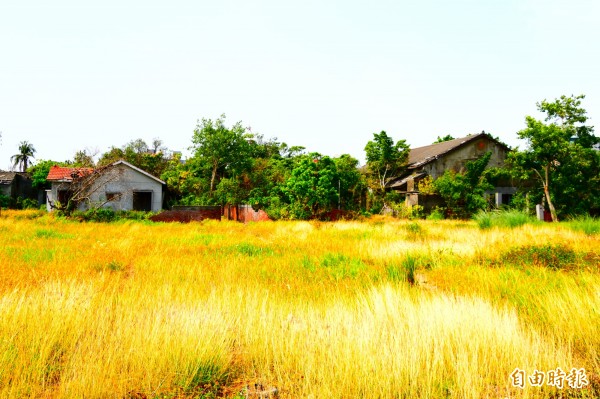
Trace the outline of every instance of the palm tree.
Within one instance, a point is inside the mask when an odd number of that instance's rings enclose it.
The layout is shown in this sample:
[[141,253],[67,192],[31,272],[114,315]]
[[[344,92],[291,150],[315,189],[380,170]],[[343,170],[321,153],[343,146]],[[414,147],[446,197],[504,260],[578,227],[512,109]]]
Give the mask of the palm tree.
[[31,158],[33,158],[36,151],[32,144],[26,141],[22,141],[19,146],[19,153],[11,157],[12,162],[15,167],[20,165],[23,172],[26,172]]

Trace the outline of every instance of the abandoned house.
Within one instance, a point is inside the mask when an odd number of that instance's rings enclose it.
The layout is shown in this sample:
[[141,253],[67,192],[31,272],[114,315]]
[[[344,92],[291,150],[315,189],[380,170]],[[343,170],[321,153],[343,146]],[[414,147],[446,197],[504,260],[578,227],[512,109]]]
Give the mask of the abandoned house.
[[[407,206],[420,205],[430,208],[439,204],[440,199],[428,196],[419,195],[419,182],[429,175],[434,180],[443,175],[446,170],[452,170],[456,172],[464,172],[466,163],[478,159],[487,152],[491,152],[491,157],[487,167],[503,167],[510,148],[485,132],[417,148],[411,149],[406,174],[389,180],[386,187],[405,195]],[[508,203],[517,189],[508,182],[500,182],[501,186],[495,187],[494,192],[488,193],[496,206]]]
[[32,185],[32,179],[28,173],[7,171],[0,171],[0,195],[6,196],[15,201],[19,198],[27,198],[39,201],[38,192]]
[[110,208],[116,211],[132,210],[156,212],[162,210],[163,194],[163,181],[125,161],[121,160],[103,168],[96,169],[86,168],[73,168],[54,166],[50,169],[47,179],[51,184],[51,189],[46,191],[46,202],[48,211],[54,209],[57,201],[63,205],[70,199],[77,201],[77,210],[85,210],[91,207],[99,207]]

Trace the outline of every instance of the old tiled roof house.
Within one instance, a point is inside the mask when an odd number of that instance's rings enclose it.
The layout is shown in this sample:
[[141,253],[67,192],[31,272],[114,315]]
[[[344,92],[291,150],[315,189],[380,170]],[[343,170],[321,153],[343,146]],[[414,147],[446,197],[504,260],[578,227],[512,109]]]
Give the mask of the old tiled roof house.
[[87,210],[91,205],[110,208],[116,211],[129,210],[151,211],[155,212],[162,210],[163,192],[163,181],[125,161],[120,160],[102,169],[95,170],[91,168],[71,168],[54,166],[50,169],[47,179],[51,184],[51,189],[47,191],[47,210],[51,211],[56,201],[64,203],[75,193],[73,183],[87,177],[89,182],[88,194],[86,200],[78,203],[77,208],[81,210]]
[[[391,179],[387,184],[388,188],[406,195],[406,205],[427,205],[424,197],[420,195],[418,186],[420,181],[427,176],[435,179],[443,175],[446,170],[452,170],[456,172],[463,172],[467,162],[478,159],[487,152],[491,152],[491,157],[487,167],[503,167],[510,148],[485,132],[422,147],[410,149],[407,171],[404,175]],[[502,187],[495,187],[494,192],[490,192],[496,205],[507,204],[512,196],[517,190],[505,181]]]

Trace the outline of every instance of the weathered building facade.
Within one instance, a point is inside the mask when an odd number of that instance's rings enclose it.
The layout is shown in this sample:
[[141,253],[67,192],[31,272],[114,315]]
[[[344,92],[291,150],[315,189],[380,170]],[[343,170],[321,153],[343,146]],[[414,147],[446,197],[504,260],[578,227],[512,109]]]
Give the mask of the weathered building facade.
[[[436,205],[440,201],[433,198],[426,199],[419,191],[419,182],[428,176],[435,180],[449,170],[460,173],[465,171],[466,163],[481,158],[486,152],[492,152],[487,168],[498,167],[503,167],[510,148],[485,132],[474,135],[416,148],[410,150],[407,171],[404,175],[390,180],[387,184],[388,188],[406,195],[406,205]],[[494,192],[487,193],[493,196],[494,203],[498,206],[509,202],[512,195],[516,192],[516,188],[504,181],[501,186],[495,187]],[[433,201],[428,204],[426,200]]]
[[51,183],[51,189],[47,191],[47,210],[50,211],[54,208],[56,201],[63,203],[74,196],[82,199],[77,202],[77,209],[84,210],[94,207],[110,208],[116,211],[133,210],[156,212],[162,210],[163,194],[163,181],[125,161],[118,161],[102,169],[96,170],[88,168],[69,168],[54,166],[50,169],[47,180]]
[[15,201],[19,198],[23,199],[27,198],[39,201],[38,190],[33,187],[31,177],[29,173],[8,171],[0,171],[0,195],[8,197],[13,201]]

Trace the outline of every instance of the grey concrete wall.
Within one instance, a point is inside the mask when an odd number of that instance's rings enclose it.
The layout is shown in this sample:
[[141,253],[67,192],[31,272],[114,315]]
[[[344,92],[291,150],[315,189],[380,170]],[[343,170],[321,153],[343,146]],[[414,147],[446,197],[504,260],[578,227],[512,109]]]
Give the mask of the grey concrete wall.
[[443,175],[446,170],[453,170],[456,172],[464,172],[466,162],[476,160],[482,156],[487,152],[491,150],[492,154],[487,167],[502,167],[507,155],[507,151],[503,147],[499,146],[493,141],[487,138],[483,137],[469,143],[460,148],[442,156],[436,161],[430,163],[424,166],[422,169],[435,179]]
[[[111,208],[116,211],[129,210],[133,210],[133,193],[137,191],[142,192],[150,192],[152,197],[151,204],[151,211],[156,212],[162,210],[162,184],[155,180],[123,164],[120,164],[106,170],[94,181],[93,188],[90,190],[89,201],[94,206],[102,205],[104,207]],[[70,183],[65,183],[53,182],[51,190],[47,190],[47,195],[50,201],[55,201],[58,197],[58,191],[69,189]],[[83,203],[78,206],[79,211],[87,209],[89,204]],[[108,200],[112,194],[115,198]],[[47,207],[48,211],[50,207],[48,203]]]
[[100,188],[95,193],[91,201],[101,203],[107,201],[107,195],[114,194],[120,194],[117,198],[106,203],[105,207],[110,207],[116,211],[123,210],[133,210],[133,194],[135,191],[144,192],[151,192],[152,196],[151,211],[156,212],[162,210],[162,184],[151,178],[125,165],[121,164],[110,170],[99,184]]

